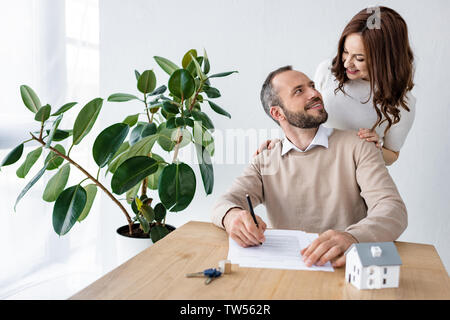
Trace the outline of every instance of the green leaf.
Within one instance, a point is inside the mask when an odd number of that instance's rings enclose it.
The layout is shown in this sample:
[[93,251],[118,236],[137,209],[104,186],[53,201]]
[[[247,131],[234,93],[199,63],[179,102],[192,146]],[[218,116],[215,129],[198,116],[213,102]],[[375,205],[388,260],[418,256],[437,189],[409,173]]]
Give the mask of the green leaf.
[[202,57],[197,58],[191,57],[191,63],[193,63],[195,67],[196,73],[197,76],[202,80],[206,79],[206,76],[202,71],[200,64],[202,64],[197,60],[198,58],[201,62],[203,59]]
[[[162,148],[164,150],[169,152],[172,151],[176,144],[177,140],[177,128],[170,129],[165,126],[170,122],[168,120],[167,123],[162,123],[158,128],[159,137],[158,138],[158,143]],[[192,136],[188,130],[183,128],[181,132],[183,137],[180,143],[180,148],[184,147],[190,143],[192,139]],[[176,119],[181,119],[180,117]]]
[[180,69],[180,67],[176,65],[176,64],[165,58],[157,56],[154,56],[154,58],[157,63],[167,74],[172,75],[172,74],[175,70]]
[[141,122],[133,129],[130,135],[129,141],[130,145],[133,145],[144,138],[145,137],[155,134],[157,130],[156,124],[152,123],[149,123]]
[[59,235],[64,235],[69,232],[80,216],[86,204],[87,198],[87,194],[85,189],[79,185],[75,185],[63,191],[58,197],[55,203],[53,211],[53,227],[55,232]]
[[[53,170],[57,168],[62,164],[64,160],[62,157],[58,156],[56,152],[51,151],[47,156],[44,162],[48,164],[47,169],[48,170]],[[58,144],[54,146],[54,149],[65,155],[65,150],[63,146],[59,144]]]
[[145,137],[141,140],[133,145],[129,149],[118,156],[112,161],[108,169],[109,172],[114,173],[121,164],[128,159],[137,156],[147,156],[150,152],[154,144],[158,140],[159,134],[154,135]]
[[159,178],[161,174],[164,167],[166,166],[165,161],[162,157],[154,153],[152,153],[152,158],[158,161],[158,168],[156,172],[148,176],[148,188],[152,190],[156,190],[158,187]]
[[42,152],[42,147],[39,147],[28,154],[23,164],[17,169],[16,174],[19,178],[25,178],[25,177],[31,168],[35,163],[40,156]]
[[158,137],[157,141],[160,146],[162,147],[162,149],[169,152],[172,151],[175,146],[176,142],[172,140],[172,136],[173,132],[177,129],[174,129],[166,128],[166,123],[162,122],[158,128]]
[[85,206],[77,221],[80,222],[84,220],[86,218],[90,211],[96,196],[97,192],[97,186],[94,184],[89,184],[89,185],[82,187],[86,190],[87,198]]
[[211,156],[214,154],[214,140],[211,133],[206,128],[201,125],[201,122],[197,121],[194,122],[193,133],[193,138],[195,143],[204,146]]
[[161,94],[163,94],[167,89],[168,88],[164,85],[162,85],[156,89],[150,93],[149,92],[149,96],[153,96]]
[[77,104],[77,102],[71,102],[66,104],[65,104],[56,111],[55,113],[51,114],[51,116],[56,116],[61,114],[67,111]]
[[187,164],[181,162],[179,163],[172,163],[164,168],[161,174],[159,182],[158,191],[160,199],[164,206],[173,212],[181,211],[187,207],[194,197],[196,186],[196,180],[194,172]]
[[182,66],[185,70],[187,68],[189,64],[192,60],[192,56],[193,57],[197,58],[197,51],[194,49],[192,49],[185,53],[185,55],[183,57],[182,62]]
[[[203,75],[203,74],[200,67],[203,62],[203,57],[198,57],[196,58],[191,60],[186,69],[187,70],[189,71],[194,78],[199,77],[198,80],[203,79],[201,80],[206,80],[206,75]],[[196,65],[200,66],[199,67],[199,69],[197,69]],[[200,74],[198,72],[199,70]]]
[[37,113],[38,111],[41,107],[41,103],[37,95],[36,94],[29,86],[25,85],[21,85],[20,87],[20,91],[22,99],[25,105],[28,109],[34,113]]
[[101,132],[97,137],[94,143],[92,151],[94,160],[100,168],[104,167],[115,154],[122,144],[127,136],[129,131],[129,125],[122,123],[117,123],[108,127]]
[[53,141],[54,137],[54,136],[59,125],[63,116],[63,114],[60,114],[54,122],[52,126],[52,128],[47,138],[46,145],[45,143],[45,148],[51,147],[50,146]]
[[179,109],[178,105],[177,105],[171,101],[167,100],[165,101],[163,101],[163,105],[162,106],[165,111],[173,114],[177,114],[179,113]]
[[[72,130],[64,130],[56,129],[56,131],[54,133],[52,141],[53,141],[57,142],[65,140],[67,138],[72,135]],[[46,130],[47,135],[49,135],[50,131],[51,130]]]
[[67,183],[70,173],[70,165],[71,164],[67,163],[58,170],[58,171],[48,182],[43,194],[43,200],[49,202],[56,201],[59,195],[64,189]]
[[79,113],[75,121],[73,129],[73,144],[75,145],[79,144],[84,137],[89,133],[93,126],[96,120],[101,109],[103,103],[103,99],[99,98],[95,98],[86,104]]
[[188,71],[184,69],[177,69],[170,77],[168,82],[169,90],[174,96],[179,98],[185,100],[189,99],[193,94],[195,90],[195,83],[194,79]]
[[204,85],[202,90],[207,94],[208,98],[217,98],[221,96],[220,91],[217,89],[213,87],[207,86],[209,85]]
[[146,220],[141,214],[137,214],[136,217],[139,222],[140,226],[144,233],[148,234],[150,230],[150,225],[148,221],[146,221]]
[[199,166],[200,170],[205,191],[207,195],[211,194],[213,189],[214,181],[214,173],[212,164],[209,152],[206,149],[203,145],[195,144],[196,149],[197,153],[197,157],[199,162]]
[[125,141],[119,148],[110,160],[108,164],[108,166],[121,154],[125,152],[129,149],[129,142],[127,141]]
[[208,129],[214,129],[214,126],[211,120],[207,115],[206,113],[200,111],[196,111],[192,110],[191,113],[195,120],[200,121],[202,124],[202,126]]
[[133,202],[137,195],[140,187],[141,185],[141,183],[137,183],[133,188],[129,189],[126,193],[126,199],[127,203],[131,204]]
[[133,127],[137,122],[139,117],[139,114],[134,114],[136,115],[131,115],[126,117],[124,121],[121,122],[124,123],[128,125],[129,127]]
[[[162,130],[159,133],[158,144],[166,151],[172,151],[175,146],[177,142],[177,130],[176,126],[177,126],[176,120],[186,120],[181,118],[174,118],[176,119],[171,118],[165,123],[163,123],[157,128]],[[180,143],[180,148],[184,147],[190,143],[192,139],[191,133],[186,129],[180,129],[183,137]],[[169,123],[174,121],[176,122],[172,124],[175,126],[173,129],[165,127],[165,125],[169,125]]]
[[146,156],[136,156],[125,161],[118,167],[113,176],[111,181],[111,185],[113,192],[117,194],[121,194],[125,192],[133,187],[142,180],[149,175],[157,171],[158,167],[158,164],[156,160]]
[[158,222],[162,222],[166,215],[166,209],[162,203],[159,203],[154,207],[155,217],[154,219]]
[[150,207],[152,206],[146,205],[144,204],[141,208],[141,212],[142,214],[148,222],[152,222],[154,219],[155,215],[154,210]]
[[156,77],[153,71],[151,70],[145,70],[141,75],[138,80],[137,87],[139,91],[145,94],[153,92],[156,86]]
[[136,70],[134,71],[136,79],[137,80],[138,80],[141,74]]
[[47,105],[41,107],[38,111],[35,116],[35,120],[40,122],[44,122],[50,117],[51,107],[49,104],[45,104]]
[[226,111],[219,106],[213,102],[209,100],[207,100],[211,108],[217,113],[225,116],[231,119],[231,115]]
[[152,227],[150,231],[150,235],[153,242],[154,243],[155,243],[163,238],[168,234],[169,234],[169,230],[164,226],[156,225]]
[[108,97],[107,101],[112,102],[124,102],[132,100],[139,100],[139,98],[131,94],[121,93],[115,93],[117,94],[113,94]]
[[23,143],[16,147],[6,155],[6,156],[2,161],[0,165],[0,167],[10,165],[18,161],[21,157],[23,153],[24,145]]
[[238,73],[238,71],[232,71],[228,72],[225,72],[214,74],[208,77],[209,78],[224,77],[230,75],[234,73]]
[[48,163],[45,163],[43,168],[40,169],[40,170],[30,181],[24,188],[19,195],[16,200],[14,207],[14,211],[16,211],[16,207],[18,203],[32,186],[40,179],[47,169]]
[[210,69],[210,65],[208,57],[205,48],[204,51],[204,64],[203,71],[205,74],[209,73]]

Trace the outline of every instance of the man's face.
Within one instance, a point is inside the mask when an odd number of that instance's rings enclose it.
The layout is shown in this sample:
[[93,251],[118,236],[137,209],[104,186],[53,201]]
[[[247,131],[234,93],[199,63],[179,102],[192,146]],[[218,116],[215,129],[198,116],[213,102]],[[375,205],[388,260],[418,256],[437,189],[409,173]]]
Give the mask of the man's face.
[[321,94],[315,89],[314,84],[306,75],[298,71],[291,70],[280,73],[272,80],[273,87],[277,91],[280,98],[283,103],[282,111],[288,123],[296,127],[305,129],[312,128],[316,128],[327,120],[328,115],[324,108]]

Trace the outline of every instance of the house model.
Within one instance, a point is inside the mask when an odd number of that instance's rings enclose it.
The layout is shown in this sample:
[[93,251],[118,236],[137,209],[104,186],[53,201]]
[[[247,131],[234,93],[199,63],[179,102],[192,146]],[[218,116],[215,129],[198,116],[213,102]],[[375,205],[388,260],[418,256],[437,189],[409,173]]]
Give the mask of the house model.
[[393,242],[380,242],[376,243],[356,243],[351,245],[345,253],[346,257],[346,267],[345,276],[346,281],[352,284],[359,289],[369,289],[392,288],[398,287],[399,283],[401,259]]

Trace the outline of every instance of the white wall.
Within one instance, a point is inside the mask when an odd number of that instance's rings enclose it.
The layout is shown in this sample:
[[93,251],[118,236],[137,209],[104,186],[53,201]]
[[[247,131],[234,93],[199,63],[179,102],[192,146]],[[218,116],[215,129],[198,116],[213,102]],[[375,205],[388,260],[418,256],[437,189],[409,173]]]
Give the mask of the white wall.
[[[450,171],[448,164],[450,160],[450,113],[450,93],[446,79],[450,64],[449,20],[450,4],[447,0],[423,1],[350,1],[267,1],[221,1],[217,0],[189,1],[108,0],[100,2],[100,93],[103,98],[114,92],[136,92],[134,70],[156,69],[159,83],[168,80],[151,57],[158,55],[166,57],[178,63],[184,53],[191,48],[206,49],[211,60],[213,72],[236,70],[240,73],[213,81],[223,94],[217,102],[232,114],[232,120],[213,114],[212,118],[218,129],[255,129],[265,131],[278,128],[264,113],[259,101],[260,86],[269,71],[289,63],[312,77],[318,63],[335,54],[338,39],[343,28],[353,15],[366,6],[375,4],[389,6],[399,12],[408,24],[417,66],[414,94],[417,99],[416,120],[397,162],[389,169],[408,208],[409,226],[399,240],[434,244],[448,271],[450,264],[450,247],[448,206]],[[214,193],[207,198],[200,182],[192,206],[183,212],[169,215],[168,222],[176,226],[190,220],[209,220],[210,209],[219,195],[226,191],[234,178],[242,172],[244,164],[216,164]],[[125,115],[140,109],[137,105],[131,104],[107,104],[108,116],[103,122],[121,121]],[[102,205],[109,217],[105,223],[115,226],[127,223],[118,210],[105,199]],[[240,152],[247,152],[247,161],[261,139]],[[224,144],[218,144],[216,148],[226,150]],[[264,208],[258,207],[257,212],[263,214]]]

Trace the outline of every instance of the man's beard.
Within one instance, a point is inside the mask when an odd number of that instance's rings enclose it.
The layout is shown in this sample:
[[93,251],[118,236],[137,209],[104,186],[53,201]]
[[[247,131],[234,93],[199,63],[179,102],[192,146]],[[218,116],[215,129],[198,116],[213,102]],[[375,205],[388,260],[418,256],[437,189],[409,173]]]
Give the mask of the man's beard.
[[291,112],[284,108],[283,110],[287,120],[289,124],[299,128],[307,129],[314,128],[318,128],[320,124],[321,124],[327,121],[328,115],[324,108],[320,109],[319,116],[313,116],[306,113],[308,111]]

